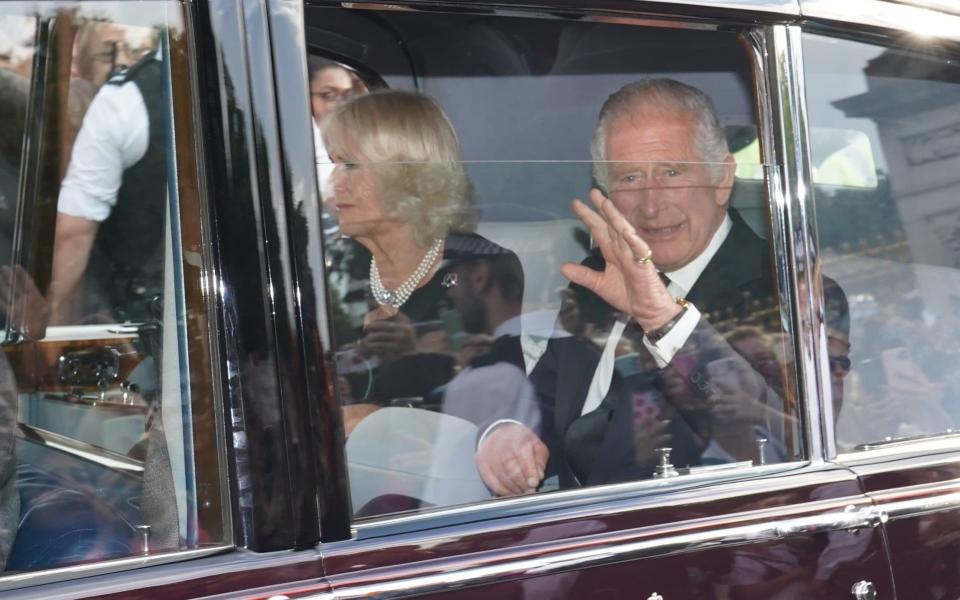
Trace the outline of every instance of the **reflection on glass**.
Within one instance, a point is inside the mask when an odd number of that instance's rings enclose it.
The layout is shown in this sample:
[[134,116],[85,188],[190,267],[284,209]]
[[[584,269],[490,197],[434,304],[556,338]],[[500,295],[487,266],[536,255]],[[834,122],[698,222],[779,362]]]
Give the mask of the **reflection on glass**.
[[[41,298],[25,271],[18,267],[12,268],[11,262],[24,135],[29,101],[29,88],[37,20],[31,17],[0,12],[0,316],[5,325],[14,306],[19,313],[13,317],[19,322],[24,321],[22,300]],[[20,486],[18,482],[15,443],[19,399],[17,387],[18,378],[5,353],[0,355],[0,431],[0,569],[6,568],[17,532],[20,508]]]
[[[957,234],[960,217],[958,198],[960,163],[960,122],[957,118],[960,72],[951,60],[938,56],[810,35],[804,38],[811,122],[858,132],[844,148],[813,145],[813,163],[832,166],[839,179],[815,189],[824,275],[845,288],[850,304],[850,337],[832,334],[829,339],[831,376],[835,399],[837,445],[843,451],[956,430],[960,413],[956,400],[960,382],[957,377],[960,282],[956,276],[960,258]],[[860,185],[854,164],[875,164],[875,185],[867,189]]]
[[18,14],[1,14],[0,19],[0,70],[13,73],[29,79],[32,69],[37,22],[35,17]]
[[[210,383],[204,339],[186,330],[197,325],[203,332],[205,310],[198,290],[199,266],[182,261],[183,246],[199,239],[196,199],[179,199],[175,178],[165,170],[168,156],[173,156],[171,92],[174,102],[189,102],[189,78],[183,70],[184,43],[181,5],[159,1],[129,5],[117,2],[8,4],[0,12],[31,10],[31,14],[0,14],[0,313],[9,332],[0,365],[6,385],[0,389],[0,553],[7,571],[28,571],[192,548],[224,541],[217,477],[201,470],[217,457],[216,448],[203,446],[204,456],[194,455],[194,438],[215,440],[208,408],[194,413],[189,381]],[[190,357],[180,356],[181,341],[189,339]],[[182,239],[170,236],[183,216]],[[193,132],[178,126],[179,137],[190,141]]]
[[[508,488],[497,490],[495,479],[513,468],[508,459],[485,464],[477,460],[478,449],[491,442],[524,447],[543,465],[531,487],[539,492],[618,481],[643,480],[667,473],[681,477],[793,460],[802,456],[797,404],[792,382],[793,358],[771,276],[763,181],[737,180],[727,205],[733,242],[749,251],[753,260],[720,273],[708,288],[677,290],[703,313],[694,339],[662,366],[650,352],[643,331],[586,288],[572,285],[559,269],[566,263],[595,265],[599,253],[585,224],[571,211],[570,199],[590,195],[591,162],[467,162],[456,165],[457,178],[467,176],[472,200],[453,209],[441,202],[431,209],[440,215],[471,213],[445,235],[436,263],[407,301],[394,310],[376,288],[381,249],[370,240],[412,227],[400,207],[414,191],[405,185],[411,179],[425,189],[441,189],[451,175],[451,164],[415,161],[370,162],[359,149],[345,156],[334,150],[333,202],[344,235],[328,242],[326,252],[334,318],[338,393],[343,407],[352,496],[357,517],[466,503],[513,494]],[[630,184],[618,184],[608,193],[622,207],[648,196],[672,203],[710,188],[688,173],[708,173],[718,164],[620,162],[605,166]],[[580,415],[602,354],[608,354],[610,388],[595,399],[602,405]],[[407,269],[384,286],[390,292],[429,257],[431,245],[422,244],[406,258]],[[520,437],[505,442],[489,437],[514,422],[536,433],[536,441]],[[638,174],[651,173],[650,183],[640,183]],[[604,446],[603,439],[619,439],[624,443]],[[609,456],[601,467],[597,456]]]

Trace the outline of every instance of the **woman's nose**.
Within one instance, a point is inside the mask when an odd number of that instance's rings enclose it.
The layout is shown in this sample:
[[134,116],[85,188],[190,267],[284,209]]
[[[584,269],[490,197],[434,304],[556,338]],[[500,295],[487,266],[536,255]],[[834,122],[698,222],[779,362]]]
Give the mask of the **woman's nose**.
[[343,167],[337,163],[334,168],[329,177],[328,186],[335,194],[339,194],[343,191],[345,183],[345,178],[343,172]]

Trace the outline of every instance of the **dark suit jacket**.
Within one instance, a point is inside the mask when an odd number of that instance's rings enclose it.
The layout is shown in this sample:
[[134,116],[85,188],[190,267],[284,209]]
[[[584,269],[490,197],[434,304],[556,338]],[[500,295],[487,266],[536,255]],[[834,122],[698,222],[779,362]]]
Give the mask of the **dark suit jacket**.
[[[738,326],[747,324],[774,331],[780,331],[780,316],[768,243],[754,233],[735,210],[729,211],[734,227],[686,297],[702,314],[701,322],[667,368],[647,370],[648,385],[659,392],[663,418],[669,418],[673,464],[677,466],[696,465],[711,436],[707,363],[720,358],[739,357],[722,336]],[[592,427],[603,428],[590,442],[570,435],[571,425],[578,420],[602,351],[594,344],[577,336],[553,339],[531,375],[542,413],[540,434],[550,450],[549,474],[559,474],[561,487],[583,484],[601,484],[649,477],[654,467],[653,456],[641,461],[635,455],[633,437],[633,408],[628,394],[635,393],[636,383],[628,390],[622,377],[615,373],[599,417],[594,414]],[[612,321],[613,309],[582,288],[576,292],[586,319],[599,323]],[[781,383],[751,370],[764,394],[782,394]],[[835,305],[842,305],[842,322],[846,322],[846,301],[840,288],[831,282],[826,287]],[[602,257],[590,256],[583,264],[602,270]],[[683,382],[683,392],[677,393],[677,378]],[[674,386],[663,385],[668,378],[673,378]],[[641,353],[647,352],[639,343]]]

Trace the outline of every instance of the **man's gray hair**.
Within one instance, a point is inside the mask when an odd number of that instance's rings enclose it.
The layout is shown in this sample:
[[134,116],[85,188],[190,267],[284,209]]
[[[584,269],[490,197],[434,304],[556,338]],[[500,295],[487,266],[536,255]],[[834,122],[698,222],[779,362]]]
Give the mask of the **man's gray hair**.
[[725,167],[723,163],[729,153],[726,137],[715,112],[712,100],[701,90],[672,79],[643,79],[626,85],[607,98],[600,112],[598,125],[594,133],[591,145],[594,178],[605,192],[609,188],[606,148],[608,129],[615,120],[635,112],[640,112],[649,115],[663,115],[679,113],[688,113],[695,119],[694,138],[694,147],[701,161],[712,164],[708,170],[714,180],[719,181],[723,176]]

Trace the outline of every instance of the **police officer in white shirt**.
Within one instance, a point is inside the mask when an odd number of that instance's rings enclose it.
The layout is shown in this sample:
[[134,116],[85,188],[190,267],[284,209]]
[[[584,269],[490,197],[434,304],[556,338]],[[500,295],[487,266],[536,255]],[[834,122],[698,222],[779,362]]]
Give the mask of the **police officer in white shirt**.
[[51,324],[70,322],[75,293],[89,271],[98,291],[108,303],[111,320],[141,322],[150,319],[150,305],[158,296],[162,287],[163,231],[167,188],[166,165],[168,119],[169,109],[164,89],[163,64],[159,51],[145,56],[135,65],[112,76],[91,102],[73,148],[67,173],[60,190],[51,284],[47,295],[51,305]]

